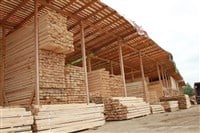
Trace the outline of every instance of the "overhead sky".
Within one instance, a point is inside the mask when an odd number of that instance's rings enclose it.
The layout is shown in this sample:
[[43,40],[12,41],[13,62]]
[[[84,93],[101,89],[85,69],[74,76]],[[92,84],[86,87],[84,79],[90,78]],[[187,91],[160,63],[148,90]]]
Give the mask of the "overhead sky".
[[200,4],[200,0],[100,0],[116,10],[122,15],[131,20],[134,21],[145,30],[148,34],[156,43],[169,52],[173,54],[173,58],[179,71],[187,84],[188,81],[193,87],[194,82],[200,81],[200,21],[200,10],[199,6]]

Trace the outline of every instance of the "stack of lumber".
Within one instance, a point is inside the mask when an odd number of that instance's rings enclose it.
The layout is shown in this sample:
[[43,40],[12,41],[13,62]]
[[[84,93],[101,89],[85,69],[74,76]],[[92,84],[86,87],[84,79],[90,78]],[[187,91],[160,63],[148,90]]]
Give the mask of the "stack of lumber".
[[165,110],[163,106],[159,104],[152,104],[154,105],[150,105],[152,114],[161,113],[165,112]]
[[178,99],[179,109],[186,109],[191,107],[190,99],[188,95],[182,95],[184,96],[179,96]]
[[[101,99],[106,98],[111,96],[111,93],[109,85],[109,72],[104,69],[98,69],[100,70],[95,70],[88,73],[88,85],[91,99],[95,99],[97,97],[101,97],[103,98]],[[100,101],[98,102],[103,102],[101,101]]]
[[173,112],[179,110],[178,101],[164,101],[166,102],[161,102],[161,105],[164,107],[165,111],[169,112]]
[[111,93],[111,96],[114,97],[119,97],[124,96],[124,90],[123,81],[121,75],[116,76],[118,75],[111,75],[109,81],[109,85]]
[[67,89],[65,88],[40,88],[40,102],[42,105],[51,104],[64,104],[68,102],[67,93]]
[[35,84],[35,80],[34,82],[35,76],[35,56],[34,31],[34,27],[32,26],[25,26],[27,27],[22,27],[22,28],[7,36],[6,41],[6,49],[5,54],[6,52],[5,61],[5,94],[10,105],[24,105],[29,103],[34,90]]
[[149,103],[155,103],[159,102],[159,99],[156,91],[149,91]]
[[67,21],[66,17],[63,17],[62,15],[52,11],[46,11],[46,13],[39,18],[39,44],[40,49],[43,49],[53,51],[57,53],[61,53],[66,54],[70,53],[74,51],[73,40],[73,35],[71,32],[67,31]]
[[148,103],[144,102],[142,98],[130,97],[112,97],[114,98],[109,98],[104,101],[105,111],[106,120],[124,120],[147,115],[151,113],[150,111],[150,107]]
[[150,96],[150,103],[152,103],[159,102],[159,98],[163,96],[163,91],[162,86],[159,81],[155,81],[157,82],[150,82],[148,85],[148,89]]
[[39,71],[40,83],[40,87],[45,88],[64,88],[66,87],[65,84],[64,65],[65,67],[65,55],[63,54],[58,54],[51,51],[44,50],[40,50],[39,53]]
[[144,86],[142,81],[134,81],[136,82],[126,83],[127,95],[128,96],[132,96],[140,98],[144,98]]
[[30,111],[26,111],[26,109],[25,108],[15,107],[0,107],[0,123],[1,121],[0,127],[0,131],[1,133],[16,132],[32,132],[31,127],[31,126],[33,123],[33,117]]
[[84,71],[82,67],[72,66],[74,65],[69,65],[65,67],[65,77],[66,87],[67,99],[67,103],[85,103],[86,101],[86,89],[84,79]]
[[35,123],[34,128],[34,132],[46,133],[47,132],[74,132],[86,129],[92,128],[103,125],[105,122],[105,120],[103,112],[103,105],[89,104],[90,105],[82,104],[61,104],[59,105],[43,105],[43,106],[39,108],[39,112],[38,113],[34,118]]

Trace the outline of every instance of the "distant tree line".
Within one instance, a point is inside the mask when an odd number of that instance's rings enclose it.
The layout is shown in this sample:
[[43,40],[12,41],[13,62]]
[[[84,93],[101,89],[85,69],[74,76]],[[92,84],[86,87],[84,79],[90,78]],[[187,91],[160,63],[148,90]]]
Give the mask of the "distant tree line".
[[183,87],[183,91],[185,95],[186,94],[190,96],[193,96],[194,94],[194,90],[188,82],[186,85],[186,86]]

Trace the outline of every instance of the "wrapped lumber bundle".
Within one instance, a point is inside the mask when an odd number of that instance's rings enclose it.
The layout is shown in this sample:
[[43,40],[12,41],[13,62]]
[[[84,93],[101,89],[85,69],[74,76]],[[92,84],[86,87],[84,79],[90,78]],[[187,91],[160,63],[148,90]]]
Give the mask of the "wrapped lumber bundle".
[[40,87],[43,88],[64,88],[66,87],[65,82],[64,68],[65,66],[65,55],[63,54],[58,54],[51,51],[44,50],[40,50],[39,53],[39,69],[40,83]]
[[39,44],[40,49],[43,49],[53,51],[57,53],[61,53],[66,54],[70,53],[74,51],[73,40],[73,35],[71,32],[67,31],[67,18],[62,16],[62,15],[52,11],[46,11],[46,13],[39,18]]
[[142,81],[135,81],[137,82],[126,83],[127,95],[131,97],[132,96],[140,98],[144,98],[144,94],[143,89],[144,91],[144,86]]
[[109,98],[104,101],[104,105],[105,111],[106,120],[110,121],[111,120],[124,120],[147,115],[151,113],[150,111],[150,107],[148,103],[144,102],[142,98],[130,97],[112,97],[114,98]]
[[33,123],[33,117],[31,113],[31,111],[26,111],[26,109],[25,108],[15,107],[0,107],[0,120],[1,122],[0,127],[0,131],[1,133],[16,132],[32,132],[31,126]]
[[159,104],[152,104],[154,105],[150,105],[152,114],[161,113],[165,112],[165,110],[163,106]]
[[186,109],[191,107],[190,99],[188,95],[182,95],[184,96],[179,96],[178,99],[179,109]]
[[173,112],[179,110],[178,101],[164,101],[166,102],[161,102],[161,104],[164,108],[166,112]]
[[109,81],[109,85],[111,93],[111,96],[114,97],[119,97],[124,96],[124,92],[123,81],[121,75],[116,76],[118,75],[111,75]]
[[103,112],[103,105],[89,104],[90,105],[82,104],[61,104],[59,105],[44,105],[39,108],[39,110],[38,114],[34,117],[34,121],[35,125],[33,126],[34,132],[46,133],[47,132],[74,132],[82,130],[96,127],[101,126],[105,123],[105,120]]
[[[98,69],[100,70],[95,70],[91,72],[88,73],[88,84],[90,95],[90,99],[95,101],[90,101],[92,102],[99,103],[103,103],[103,99],[111,96],[111,93],[109,85],[109,72],[104,69]],[[97,101],[98,100],[100,101]]]
[[84,79],[84,71],[82,67],[72,66],[74,65],[69,65],[65,67],[65,77],[66,87],[67,99],[67,103],[86,103],[86,89]]

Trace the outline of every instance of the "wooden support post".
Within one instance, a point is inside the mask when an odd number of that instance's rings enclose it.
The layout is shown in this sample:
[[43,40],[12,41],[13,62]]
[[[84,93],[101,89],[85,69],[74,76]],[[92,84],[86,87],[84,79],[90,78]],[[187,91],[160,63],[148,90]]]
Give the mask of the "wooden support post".
[[164,77],[163,68],[161,66],[161,71],[162,81],[163,87],[166,87],[165,80],[164,82]]
[[167,88],[169,90],[170,94],[171,95],[172,95],[172,91],[169,85],[167,74],[166,70],[164,73],[165,77],[166,81],[165,79]]
[[125,80],[124,68],[123,57],[122,48],[121,44],[121,40],[118,40],[119,50],[120,66],[122,79],[123,80],[124,92],[124,96],[127,97],[126,83]]
[[92,71],[91,64],[91,58],[89,54],[87,55],[88,67],[88,72],[91,72]]
[[88,80],[87,71],[86,56],[85,44],[85,40],[84,35],[85,37],[84,32],[84,26],[82,22],[81,23],[81,42],[82,56],[82,65],[84,69],[84,78],[86,90],[87,102],[88,105],[89,103],[90,98],[89,100],[89,95]]
[[114,62],[110,61],[110,74],[113,75],[114,74],[113,67],[113,63]]
[[142,56],[141,52],[139,52],[140,64],[141,69],[141,73],[143,81],[144,88],[143,92],[144,90],[144,99],[147,103],[149,100],[148,90],[145,78],[143,65]]
[[133,82],[134,80],[134,73],[132,69],[131,71],[131,76]]
[[39,91],[39,34],[38,36],[39,32],[39,27],[38,12],[38,0],[35,0],[34,3],[34,13],[35,11],[34,18],[34,26],[35,32],[34,30],[35,36],[35,89],[36,105],[37,105],[36,108],[38,108],[40,104]]
[[162,96],[164,94],[163,85],[161,80],[161,76],[159,66],[158,62],[157,64],[157,69],[159,80],[160,83],[162,87]]

